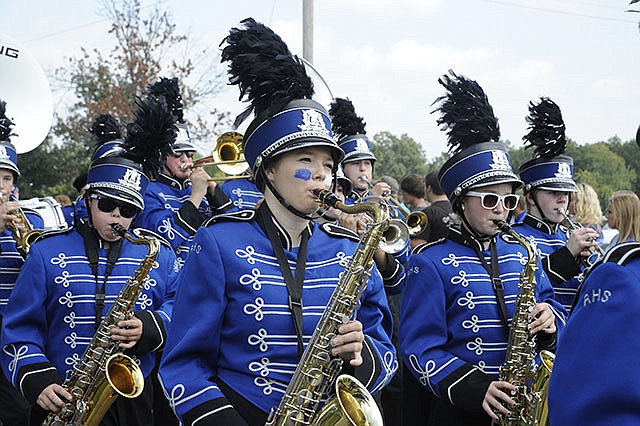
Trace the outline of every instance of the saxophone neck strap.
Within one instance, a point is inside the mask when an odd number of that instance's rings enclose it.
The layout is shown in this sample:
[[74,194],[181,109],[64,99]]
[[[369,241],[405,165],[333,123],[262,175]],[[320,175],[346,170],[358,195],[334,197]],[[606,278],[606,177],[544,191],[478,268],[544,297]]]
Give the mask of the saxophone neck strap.
[[303,341],[302,316],[302,293],[307,256],[307,250],[309,235],[307,228],[303,231],[296,261],[295,276],[293,276],[287,258],[285,254],[283,245],[266,203],[262,203],[257,212],[257,220],[263,227],[271,243],[285,282],[286,284],[289,296],[289,306],[292,316],[297,337],[298,355],[301,358],[304,351]]
[[499,314],[506,333],[508,334],[509,330],[504,292],[504,286],[500,276],[497,248],[496,242],[496,238],[493,238],[490,243],[491,265],[487,263],[482,253],[475,245],[473,246],[481,263],[490,276],[494,293],[496,297]]
[[96,232],[85,222],[78,227],[78,232],[82,235],[86,254],[93,274],[95,279],[95,308],[94,331],[96,331],[102,317],[102,313],[104,308],[106,295],[106,282],[114,267],[119,257],[123,242],[123,239],[120,239],[110,245],[107,257],[107,261],[104,279],[101,285],[99,282],[99,273],[98,269],[99,255],[98,250],[99,242],[99,238]]

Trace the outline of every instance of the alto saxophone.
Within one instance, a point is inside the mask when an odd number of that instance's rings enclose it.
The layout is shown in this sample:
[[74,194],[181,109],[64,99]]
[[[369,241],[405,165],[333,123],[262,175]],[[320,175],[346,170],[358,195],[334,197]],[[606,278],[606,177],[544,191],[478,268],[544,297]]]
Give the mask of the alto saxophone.
[[120,321],[128,319],[131,315],[143,288],[143,282],[155,262],[160,246],[156,238],[134,238],[120,224],[111,224],[113,231],[134,244],[147,246],[148,253],[132,276],[127,280],[110,309],[101,322],[88,347],[63,384],[72,396],[72,400],[64,405],[58,413],[49,413],[42,426],[97,426],[118,396],[133,398],[140,395],[144,386],[144,377],[141,370],[132,358],[122,353],[118,343],[110,339],[110,329]]
[[[362,236],[356,250],[336,287],[301,359],[278,407],[270,413],[266,426],[303,425],[361,425],[382,426],[382,416],[373,398],[363,384],[353,377],[346,375],[338,375],[342,365],[342,359],[331,355],[331,340],[337,335],[339,326],[354,316],[361,296],[365,289],[373,263],[373,256],[388,225],[389,219],[388,204],[383,201],[377,202],[364,202],[348,207],[329,191],[322,190],[315,192],[321,203],[338,209],[347,213],[369,213],[375,221]],[[325,403],[322,409],[317,411],[322,398],[329,395],[332,390],[336,396]]]
[[517,387],[511,395],[517,405],[511,409],[509,415],[502,415],[497,423],[502,426],[546,426],[548,419],[547,397],[549,380],[555,356],[552,352],[544,350],[540,352],[541,362],[539,366],[535,366],[536,346],[536,339],[528,332],[529,315],[536,303],[535,293],[536,289],[535,273],[538,268],[538,257],[534,244],[516,232],[505,221],[494,221],[501,231],[505,232],[517,240],[520,245],[526,250],[528,258],[525,267],[521,273],[509,337],[508,346],[505,362],[501,365],[499,373],[499,380],[508,382]]

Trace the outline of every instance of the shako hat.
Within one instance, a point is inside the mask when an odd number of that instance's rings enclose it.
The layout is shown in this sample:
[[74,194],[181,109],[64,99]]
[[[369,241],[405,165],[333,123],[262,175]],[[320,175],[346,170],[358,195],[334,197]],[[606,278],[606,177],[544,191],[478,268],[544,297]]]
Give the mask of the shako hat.
[[434,101],[438,106],[436,110],[441,115],[437,122],[443,131],[447,131],[449,152],[453,154],[440,169],[438,176],[441,187],[452,203],[461,198],[469,189],[503,183],[512,183],[515,189],[520,187],[522,183],[515,174],[511,166],[509,156],[503,143],[499,142],[500,136],[498,121],[484,91],[477,82],[449,71],[450,75],[444,75],[437,81],[447,89],[447,93]]
[[104,156],[95,160],[90,167],[87,178],[87,193],[95,193],[129,203],[142,210],[144,206],[143,198],[150,179],[156,178],[175,139],[175,119],[169,110],[164,97],[149,96],[145,101],[137,100],[137,108],[134,121],[127,125],[127,136],[124,142],[124,148],[122,152],[109,156]]
[[240,100],[248,99],[251,103],[236,119],[234,124],[236,128],[253,112],[254,118],[245,132],[243,140],[243,153],[260,188],[262,164],[267,161],[281,154],[305,147],[323,146],[329,148],[336,168],[344,154],[333,139],[333,134],[328,114],[324,107],[311,98],[314,93],[313,84],[305,69],[303,62],[290,52],[283,40],[269,28],[251,18],[241,21],[242,28],[233,28],[222,43],[227,45],[222,49],[222,62],[228,62],[229,83],[238,86],[240,91]]
[[340,147],[344,151],[345,155],[342,161],[343,164],[350,162],[369,159],[372,163],[376,161],[376,157],[371,150],[371,143],[366,134],[365,128],[366,124],[361,117],[357,116],[355,109],[350,99],[336,98],[331,104],[329,111],[332,123],[333,130]]
[[529,114],[526,119],[529,124],[529,133],[523,137],[525,144],[525,149],[535,147],[533,157],[519,168],[519,175],[525,185],[525,192],[535,189],[540,189],[554,191],[558,190],[576,193],[577,189],[573,176],[573,158],[564,155],[566,147],[565,127],[559,106],[548,98],[542,97],[538,103],[530,102],[529,107]]

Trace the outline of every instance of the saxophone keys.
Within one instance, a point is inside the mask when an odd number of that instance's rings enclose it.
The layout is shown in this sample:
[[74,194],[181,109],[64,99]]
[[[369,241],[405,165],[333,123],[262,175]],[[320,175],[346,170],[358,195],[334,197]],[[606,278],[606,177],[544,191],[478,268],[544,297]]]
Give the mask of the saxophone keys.
[[71,392],[70,392],[74,399],[80,399],[82,398],[84,394],[84,390],[79,387],[76,386],[71,389]]
[[85,375],[83,375],[79,378],[78,382],[78,386],[82,389],[86,389],[91,383],[91,380],[89,376]]

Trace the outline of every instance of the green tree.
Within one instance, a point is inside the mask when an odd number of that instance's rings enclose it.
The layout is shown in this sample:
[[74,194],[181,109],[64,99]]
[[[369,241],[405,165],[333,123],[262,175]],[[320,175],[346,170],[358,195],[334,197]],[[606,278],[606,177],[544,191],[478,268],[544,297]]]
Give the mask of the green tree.
[[[66,171],[51,177],[48,173],[23,173],[22,185],[26,191],[21,196],[52,195],[51,188],[60,188],[60,192],[74,194],[71,185],[72,178],[87,170],[93,141],[87,130],[96,116],[105,113],[111,113],[123,123],[131,122],[136,96],[142,96],[146,87],[161,77],[176,77],[180,80],[185,113],[194,140],[209,140],[230,123],[229,112],[206,108],[206,102],[221,89],[224,83],[224,70],[219,64],[219,54],[206,49],[194,52],[188,37],[177,32],[170,13],[157,3],[143,13],[139,0],[102,0],[103,14],[111,20],[109,35],[114,38],[115,44],[110,53],[82,48],[79,56],[67,58],[67,66],[57,69],[53,77],[55,93],[70,93],[74,95],[70,105],[55,114],[52,132],[56,145],[43,145],[20,159],[21,167],[25,167],[27,162],[60,154]],[[203,153],[212,148],[202,146]]]
[[429,170],[425,153],[421,145],[405,133],[398,137],[387,131],[376,133],[372,142],[372,150],[377,159],[375,166],[375,176],[390,175],[400,182],[405,176],[414,173],[426,174]]
[[602,142],[578,146],[574,143],[568,144],[566,153],[574,159],[574,173],[576,181],[586,183],[592,186],[598,195],[602,207],[606,206],[606,202],[612,193],[617,190],[631,188],[637,180],[637,172],[626,164],[624,158],[612,151],[607,143]]
[[637,193],[640,192],[640,150],[638,145],[634,139],[623,143],[618,137],[614,137],[607,140],[607,144],[612,151],[624,159],[625,163],[636,172],[636,179],[630,187],[626,188],[617,188],[620,189],[629,189]]

